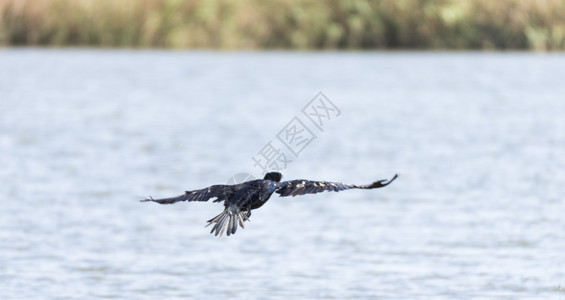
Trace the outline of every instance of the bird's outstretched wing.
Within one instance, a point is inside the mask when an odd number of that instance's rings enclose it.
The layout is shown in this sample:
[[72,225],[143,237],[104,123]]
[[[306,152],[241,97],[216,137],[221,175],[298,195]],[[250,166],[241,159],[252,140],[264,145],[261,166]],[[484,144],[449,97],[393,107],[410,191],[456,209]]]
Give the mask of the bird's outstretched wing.
[[391,180],[385,180],[387,179],[377,181],[369,185],[352,185],[333,182],[301,180],[295,180],[282,182],[279,186],[276,191],[281,197],[302,195],[307,194],[313,194],[328,191],[333,191],[337,192],[349,189],[369,189],[380,188],[386,186],[395,180],[399,176],[396,174]]
[[214,185],[207,188],[191,191],[186,191],[185,194],[175,197],[159,199],[154,199],[151,197],[147,199],[141,200],[141,202],[146,202],[150,201],[159,203],[160,204],[170,204],[181,201],[199,201],[204,202],[209,200],[213,198],[218,198],[213,201],[216,202],[220,202],[226,200],[231,193],[235,190],[233,185]]

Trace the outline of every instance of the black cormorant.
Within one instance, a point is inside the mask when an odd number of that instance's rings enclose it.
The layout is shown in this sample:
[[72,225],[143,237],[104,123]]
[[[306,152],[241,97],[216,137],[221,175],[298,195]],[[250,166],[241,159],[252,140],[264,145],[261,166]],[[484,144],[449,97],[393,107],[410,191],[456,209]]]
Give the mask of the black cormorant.
[[386,186],[396,179],[398,175],[389,180],[380,180],[368,185],[352,185],[340,183],[321,181],[299,180],[295,180],[280,182],[282,178],[282,174],[277,172],[270,172],[265,175],[263,179],[254,180],[232,185],[214,185],[203,189],[191,191],[187,191],[182,195],[170,198],[156,199],[151,198],[143,200],[141,202],[152,201],[161,204],[170,204],[181,201],[207,201],[215,197],[214,202],[224,202],[225,210],[215,217],[209,220],[207,226],[215,223],[210,233],[214,233],[221,236],[225,231],[228,236],[236,232],[238,225],[244,228],[244,222],[248,220],[251,215],[251,210],[259,208],[266,203],[275,191],[280,197],[293,196],[318,193],[326,191],[334,191],[336,192],[349,189],[369,189],[380,188]]

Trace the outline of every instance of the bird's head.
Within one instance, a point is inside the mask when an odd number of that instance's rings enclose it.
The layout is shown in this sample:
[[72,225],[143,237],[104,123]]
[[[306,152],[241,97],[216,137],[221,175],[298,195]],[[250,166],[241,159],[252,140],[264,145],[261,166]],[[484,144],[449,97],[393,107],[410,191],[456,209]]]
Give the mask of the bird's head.
[[282,174],[277,172],[270,172],[266,174],[265,174],[264,178],[265,180],[269,180],[277,182],[280,182],[282,178]]

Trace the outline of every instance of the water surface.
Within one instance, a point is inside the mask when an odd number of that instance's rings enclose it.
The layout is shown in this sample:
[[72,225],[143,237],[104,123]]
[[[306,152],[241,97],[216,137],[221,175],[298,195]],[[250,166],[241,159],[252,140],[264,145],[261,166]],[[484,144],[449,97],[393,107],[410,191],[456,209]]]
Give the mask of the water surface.
[[[564,299],[565,273],[564,193],[565,173],[565,56],[560,54],[492,53],[252,53],[80,50],[30,50],[0,50],[0,299],[126,298],[186,298],[283,299],[292,298],[432,299]],[[304,119],[301,110],[320,90],[341,110],[341,115],[328,121],[316,137],[283,172],[286,179],[307,178],[363,184],[400,173],[398,181],[384,189],[274,199],[253,214],[246,228],[227,238],[214,238],[203,225],[223,208],[214,203],[183,203],[167,206],[136,201],[147,196],[170,196],[226,181],[239,171],[261,176],[251,159],[296,116]]]

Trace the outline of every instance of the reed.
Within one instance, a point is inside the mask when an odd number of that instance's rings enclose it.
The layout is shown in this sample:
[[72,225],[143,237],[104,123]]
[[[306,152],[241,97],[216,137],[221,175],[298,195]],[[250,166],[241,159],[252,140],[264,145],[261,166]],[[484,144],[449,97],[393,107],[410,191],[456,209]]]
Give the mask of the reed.
[[133,47],[195,48],[218,49],[510,49],[565,50],[565,0],[328,0],[324,1],[308,0],[185,0],[0,0],[0,45]]

